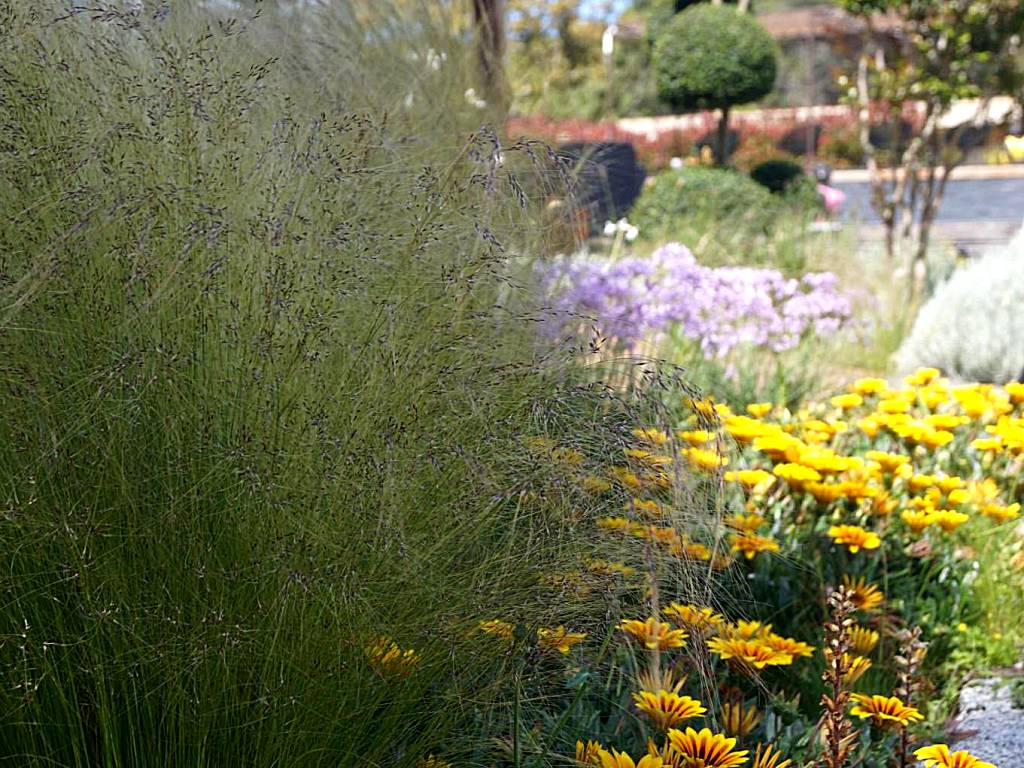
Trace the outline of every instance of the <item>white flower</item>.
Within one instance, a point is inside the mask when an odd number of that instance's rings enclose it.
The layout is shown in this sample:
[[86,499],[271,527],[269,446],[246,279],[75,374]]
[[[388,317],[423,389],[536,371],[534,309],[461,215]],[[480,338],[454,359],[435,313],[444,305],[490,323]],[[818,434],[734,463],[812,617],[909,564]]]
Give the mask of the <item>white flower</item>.
[[615,235],[618,229],[616,223],[609,220],[604,224],[603,234],[608,237]]
[[669,163],[669,167],[674,170],[681,169],[684,165],[683,159],[677,156],[675,156],[670,159]]
[[630,225],[626,228],[624,237],[627,242],[632,242],[638,237],[639,233],[639,229],[634,225]]

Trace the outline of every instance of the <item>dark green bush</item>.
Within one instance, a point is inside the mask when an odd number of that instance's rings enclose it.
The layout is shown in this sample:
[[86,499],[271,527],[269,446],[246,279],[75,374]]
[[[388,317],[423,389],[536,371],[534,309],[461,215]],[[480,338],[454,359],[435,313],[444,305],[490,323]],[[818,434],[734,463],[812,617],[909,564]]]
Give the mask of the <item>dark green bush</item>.
[[798,163],[784,159],[772,159],[761,163],[754,167],[749,174],[752,179],[773,193],[780,194],[794,188],[805,175],[804,171]]
[[774,86],[777,70],[777,47],[769,33],[751,16],[739,13],[732,7],[701,4],[689,8],[675,16],[664,28],[654,45],[653,58],[659,94],[678,109],[723,108],[756,100],[768,94]]
[[647,186],[636,203],[630,218],[640,229],[642,235],[649,238],[664,239],[682,222],[695,223],[699,221],[728,222],[736,229],[766,232],[784,207],[768,190],[745,175],[731,170],[700,167],[685,167],[678,170],[664,172],[655,177]]

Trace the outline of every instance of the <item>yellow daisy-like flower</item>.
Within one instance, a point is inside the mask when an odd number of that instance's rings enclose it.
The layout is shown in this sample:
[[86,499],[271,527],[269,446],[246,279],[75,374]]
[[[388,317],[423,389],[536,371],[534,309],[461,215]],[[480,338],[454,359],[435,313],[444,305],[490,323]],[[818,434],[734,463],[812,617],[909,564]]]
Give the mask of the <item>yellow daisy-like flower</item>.
[[962,488],[958,488],[949,492],[947,498],[947,504],[954,506],[965,504],[970,502],[971,498],[970,492],[966,489]]
[[957,489],[962,489],[965,485],[963,479],[954,475],[954,476],[939,477],[936,484],[940,491],[945,494],[948,494]]
[[983,761],[963,749],[952,753],[946,744],[937,744],[915,750],[914,755],[917,760],[924,762],[926,768],[997,768],[994,764]]
[[758,743],[753,763],[750,768],[789,768],[792,764],[792,760],[788,759],[782,760],[782,755],[774,749],[772,745],[764,745]]
[[602,495],[612,488],[612,483],[606,479],[590,475],[582,478],[581,485],[584,491],[593,495]]
[[643,487],[643,483],[635,472],[626,467],[613,467],[608,470],[610,475],[621,485],[626,488],[634,491],[639,490]]
[[856,609],[870,612],[876,609],[885,602],[885,596],[875,584],[869,582],[862,576],[853,578],[843,573],[842,580],[843,584],[850,592],[850,601]]
[[538,644],[543,649],[554,650],[567,655],[573,646],[582,642],[586,639],[587,633],[575,633],[567,631],[563,625],[555,628],[540,628],[537,632]]
[[774,404],[766,402],[758,403],[749,404],[746,408],[747,411],[752,417],[760,419],[770,413],[774,406]]
[[1009,382],[1003,386],[1011,401],[1015,403],[1024,403],[1024,383],[1020,382]]
[[715,451],[693,447],[682,451],[692,467],[705,471],[714,471],[729,464],[729,458]]
[[683,647],[688,639],[688,633],[682,629],[674,629],[666,622],[661,622],[652,617],[645,621],[637,620],[624,620],[617,627],[650,650],[666,650]]
[[899,502],[887,493],[880,493],[873,497],[871,507],[872,512],[876,515],[882,517],[890,515],[898,506]]
[[954,531],[961,525],[970,519],[969,515],[953,510],[937,510],[929,514],[930,523],[936,525],[946,533],[950,533]]
[[772,625],[763,623],[757,620],[740,620],[734,624],[729,625],[723,628],[723,634],[744,639],[762,638],[770,633],[772,629]]
[[868,695],[853,693],[851,697],[855,704],[850,713],[863,719],[871,719],[874,724],[882,726],[894,723],[905,727],[912,722],[923,720],[923,715],[915,708],[904,704],[898,697],[892,696],[888,697],[881,695]]
[[901,518],[915,535],[921,534],[932,522],[931,516],[932,512],[928,510],[920,510],[908,509],[901,512]]
[[511,623],[497,619],[479,621],[479,627],[483,632],[508,640],[512,639],[514,627]]
[[600,765],[600,759],[599,754],[603,747],[599,742],[591,740],[584,742],[577,739],[575,753],[575,759],[577,764],[581,766],[589,766]]
[[1016,502],[1010,505],[988,504],[982,508],[982,514],[997,522],[1003,522],[1020,517],[1021,503]]
[[602,768],[662,768],[663,764],[662,760],[659,756],[644,755],[637,763],[626,753],[615,750],[609,751],[600,748],[598,753],[599,761],[598,765]]
[[822,478],[821,474],[815,469],[796,463],[782,463],[775,466],[773,470],[774,474],[787,482],[794,489],[801,490],[807,482],[820,482]]
[[851,391],[864,396],[876,395],[885,392],[888,388],[888,384],[885,379],[877,378],[861,378],[854,381],[850,387]]
[[708,607],[689,604],[681,604],[672,602],[669,606],[663,609],[663,613],[677,623],[692,629],[707,630],[714,630],[726,622],[725,618]]
[[643,441],[659,447],[667,444],[670,439],[669,435],[661,429],[653,428],[636,428],[632,430],[632,434],[639,439]]
[[995,453],[1001,451],[1003,447],[1003,442],[1000,436],[984,438],[978,438],[970,442],[970,447],[977,451]]
[[603,517],[597,519],[596,523],[597,527],[603,530],[615,532],[628,532],[634,524],[633,521],[623,517]]
[[780,431],[776,433],[763,435],[754,439],[752,444],[754,449],[764,453],[774,461],[782,461],[795,459],[801,450],[805,449],[805,444],[799,439]]
[[770,666],[783,666],[792,664],[794,656],[776,650],[757,640],[747,640],[739,638],[728,638],[719,637],[711,639],[708,643],[708,648],[726,660],[734,660],[738,663],[760,669]]
[[922,474],[915,474],[908,478],[907,483],[908,487],[915,493],[937,485],[939,479],[936,475]]
[[716,433],[707,430],[699,429],[697,430],[678,430],[676,433],[677,437],[693,446],[702,446],[716,439]]
[[750,514],[736,514],[725,518],[724,523],[729,527],[735,530],[750,533],[754,532],[765,523],[765,518],[756,513]]
[[995,501],[999,496],[1000,490],[996,482],[991,478],[986,478],[982,480],[969,482],[967,488],[969,494],[972,502],[980,507],[988,503]]
[[891,453],[882,451],[873,450],[865,452],[864,456],[867,460],[877,462],[881,467],[883,471],[890,474],[895,473],[900,467],[910,463],[910,457],[900,454]]
[[952,414],[931,414],[924,417],[923,421],[930,426],[938,430],[952,430],[969,423],[969,419],[963,416]]
[[628,512],[632,511],[644,517],[659,518],[664,516],[665,510],[659,502],[646,499],[634,498],[625,505],[624,509]]
[[661,689],[656,694],[646,690],[632,695],[637,706],[651,721],[658,730],[666,730],[675,726],[684,720],[697,717],[708,712],[700,702],[688,696],[681,696],[676,693]]
[[741,534],[737,533],[732,535],[732,552],[742,552],[748,560],[752,559],[758,554],[762,552],[780,552],[780,545],[776,540],[770,537],[761,535],[754,533],[745,533]]
[[761,642],[774,650],[787,654],[795,658],[812,656],[815,650],[813,646],[795,639],[786,637],[770,632],[761,637]]
[[383,635],[372,640],[364,649],[369,662],[379,674],[385,677],[402,678],[408,676],[420,661],[420,656],[415,650],[411,649],[404,650],[390,637]]
[[878,632],[865,627],[855,626],[850,628],[850,646],[855,653],[861,656],[866,656],[873,651],[879,642],[880,636]]
[[747,491],[755,495],[762,495],[768,491],[774,483],[776,479],[774,475],[764,470],[756,469],[752,470],[747,470],[729,471],[725,473],[724,478],[727,482],[737,482],[743,486]]
[[871,660],[863,656],[855,655],[844,653],[842,658],[844,666],[847,670],[843,677],[843,682],[847,685],[851,685],[863,676],[872,666]]
[[911,374],[907,375],[904,379],[904,383],[910,386],[923,386],[928,384],[940,376],[940,371],[933,367],[923,367],[917,369]]
[[762,721],[763,715],[757,707],[753,706],[746,707],[740,702],[726,702],[721,705],[721,719],[724,730],[728,735],[743,739]]
[[705,728],[698,732],[688,727],[685,732],[673,729],[668,732],[668,739],[672,753],[680,758],[679,768],[737,768],[744,765],[748,759],[749,751],[735,749],[737,740]]
[[880,537],[875,533],[853,525],[839,525],[829,527],[828,534],[836,544],[847,546],[849,552],[855,554],[862,549],[869,550],[878,548],[881,543]]
[[862,396],[856,393],[849,393],[835,396],[830,399],[830,404],[834,407],[844,410],[848,410],[862,405],[864,401]]

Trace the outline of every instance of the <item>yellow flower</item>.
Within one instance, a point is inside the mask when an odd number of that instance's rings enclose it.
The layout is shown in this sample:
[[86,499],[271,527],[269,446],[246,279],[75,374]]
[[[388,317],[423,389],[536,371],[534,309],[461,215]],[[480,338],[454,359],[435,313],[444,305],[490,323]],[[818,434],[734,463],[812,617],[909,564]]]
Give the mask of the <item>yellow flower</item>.
[[453,766],[450,762],[440,759],[433,755],[429,755],[425,758],[420,760],[417,765],[417,768],[453,768]]
[[512,639],[514,627],[511,623],[497,619],[480,621],[479,626],[483,632],[496,636],[503,639]]
[[861,656],[866,656],[877,646],[880,636],[878,632],[864,627],[854,626],[850,628],[850,643],[852,650]]
[[846,545],[850,553],[855,554],[861,550],[877,549],[881,543],[880,537],[875,533],[853,525],[839,525],[829,527],[828,534],[837,545]]
[[718,452],[694,447],[682,451],[686,456],[691,465],[701,470],[708,471],[713,471],[729,464],[729,458],[718,453]]
[[772,624],[765,624],[756,620],[740,620],[735,623],[723,628],[723,633],[732,636],[737,636],[743,639],[761,638],[771,632],[772,628]]
[[379,674],[385,677],[401,678],[406,677],[411,673],[420,660],[419,654],[413,649],[402,650],[392,638],[382,635],[371,641],[364,649],[369,662]]
[[848,685],[851,685],[859,679],[872,665],[871,660],[865,657],[857,655],[852,655],[843,653],[843,664],[847,670],[843,677],[843,682]]
[[637,573],[635,569],[620,562],[609,562],[598,559],[588,560],[587,567],[588,571],[595,574],[606,576],[617,574],[624,576],[631,576]]
[[634,490],[638,490],[642,488],[642,483],[638,476],[631,470],[626,467],[613,467],[608,470],[612,477],[625,487]]
[[872,509],[873,513],[879,516],[888,516],[898,507],[898,500],[883,492],[878,494],[873,498],[872,505]]
[[567,631],[563,625],[552,629],[546,628],[540,628],[537,632],[538,644],[543,649],[554,650],[567,655],[573,646],[584,641],[587,637],[587,633],[575,633]]
[[915,535],[919,535],[932,523],[932,510],[926,510],[922,511],[911,509],[906,509],[901,512],[901,518]]
[[697,429],[699,430],[680,430],[676,432],[677,436],[692,446],[701,446],[712,441],[716,438],[716,434],[710,431]]
[[724,730],[728,735],[743,739],[762,721],[764,715],[754,706],[746,707],[740,702],[726,702],[721,705],[721,719]]
[[755,403],[747,405],[746,410],[749,415],[755,418],[760,419],[770,413],[774,406],[772,403],[764,402],[760,403]]
[[1006,506],[995,504],[988,504],[982,508],[982,514],[989,518],[998,522],[1003,522],[1014,519],[1020,516],[1021,503],[1014,503]]
[[735,530],[747,532],[755,532],[765,522],[765,518],[758,514],[737,514],[727,517],[724,521],[727,526]]
[[774,474],[787,482],[796,489],[802,489],[804,485],[809,482],[818,482],[822,479],[820,473],[814,469],[795,463],[783,463],[775,466],[773,470]]
[[796,657],[809,657],[813,655],[814,651],[814,647],[804,642],[778,635],[771,632],[769,632],[762,637],[761,642],[774,650]]
[[767,492],[775,481],[775,476],[765,470],[755,469],[753,470],[746,470],[730,471],[725,473],[724,478],[727,482],[737,482],[743,486],[747,491],[755,495],[762,495]]
[[755,755],[754,761],[750,768],[789,768],[793,762],[789,759],[785,759],[780,764],[781,753],[774,751],[773,745],[763,745],[759,742]]
[[912,401],[907,399],[897,397],[884,399],[879,401],[877,407],[880,412],[888,414],[902,413],[906,413],[910,411],[913,405]]
[[595,495],[602,495],[612,488],[612,484],[606,479],[594,476],[584,476],[581,481],[582,488],[588,493]]
[[969,520],[969,515],[957,511],[949,510],[937,510],[929,514],[929,522],[938,526],[946,533],[950,533],[954,531],[961,525]]
[[649,649],[667,650],[684,646],[689,635],[684,629],[673,629],[669,623],[661,622],[652,617],[645,621],[637,620],[624,620],[619,624],[618,628]]
[[947,476],[938,478],[935,484],[943,493],[948,494],[953,490],[963,488],[965,484],[962,478],[955,476]]
[[996,482],[991,478],[986,478],[982,480],[969,482],[967,489],[971,496],[971,501],[979,506],[995,501],[998,496],[1000,491]]
[[971,499],[971,495],[969,491],[962,488],[952,490],[948,494],[947,499],[948,505],[957,506],[968,503]]
[[632,511],[644,517],[652,517],[656,518],[664,516],[665,511],[661,504],[653,500],[646,500],[638,498],[634,498],[624,506],[626,511]]
[[872,415],[858,420],[856,423],[858,428],[870,438],[875,438],[883,425],[877,416]]
[[910,457],[900,454],[889,453],[882,451],[872,450],[866,452],[864,455],[867,460],[877,462],[886,473],[893,473],[902,466],[910,462]]
[[863,397],[856,393],[836,395],[830,399],[830,403],[833,407],[845,410],[855,408],[863,404]]
[[656,446],[662,446],[667,444],[670,439],[668,434],[661,429],[653,428],[636,428],[632,430],[632,434],[639,439]]
[[779,428],[774,425],[770,425],[749,417],[738,415],[727,417],[724,423],[724,429],[739,443],[749,443],[758,437],[775,433]]
[[1003,447],[1003,442],[1000,436],[985,438],[978,438],[970,442],[970,447],[979,452],[988,452],[995,453],[1001,451]]
[[915,750],[914,755],[917,760],[924,762],[926,768],[997,768],[993,764],[983,761],[964,750],[960,750],[951,753],[947,744],[937,744]]
[[712,733],[707,727],[698,732],[688,727],[685,732],[674,729],[669,730],[668,739],[672,753],[680,758],[679,768],[736,768],[745,764],[750,753],[745,750],[735,751],[737,740],[718,733]]
[[602,749],[602,745],[596,741],[589,740],[585,743],[577,739],[575,754],[575,759],[577,764],[583,766],[600,766],[600,760],[599,754]]
[[941,373],[938,369],[931,367],[923,367],[916,370],[904,378],[904,383],[910,386],[923,386],[928,384],[938,377]]
[[860,395],[865,396],[877,395],[888,390],[888,384],[884,379],[878,378],[861,378],[854,381],[850,387],[851,391]]
[[685,403],[690,410],[707,420],[714,422],[717,418],[716,404],[712,398],[705,396],[702,400],[698,400],[691,398],[686,398]]
[[1010,382],[1003,386],[1013,403],[1024,403],[1024,383],[1020,382]]
[[757,640],[746,640],[739,638],[728,638],[718,637],[711,639],[708,643],[708,648],[726,660],[732,659],[739,663],[761,669],[767,666],[792,665],[793,657],[789,654],[778,651]]
[[806,448],[803,442],[792,436],[780,431],[776,433],[763,435],[754,439],[752,444],[754,449],[765,454],[775,461],[780,461],[798,457],[800,451]]
[[663,613],[678,624],[682,624],[692,629],[707,630],[713,630],[725,623],[725,618],[715,612],[709,607],[697,606],[672,602],[669,606],[663,609]]
[[872,611],[879,607],[885,600],[885,596],[875,584],[867,582],[864,576],[852,578],[845,573],[842,577],[843,584],[851,593],[850,601],[857,610]]
[[663,764],[661,758],[656,756],[646,755],[635,763],[631,757],[626,753],[613,750],[609,752],[601,748],[598,753],[601,768],[662,768]]
[[626,532],[632,527],[633,522],[626,518],[622,517],[603,517],[596,520],[596,525],[603,530],[618,532]]
[[655,693],[643,691],[632,695],[638,708],[645,713],[655,727],[660,730],[666,730],[675,726],[684,720],[700,716],[707,711],[698,700],[662,689]]
[[780,551],[780,545],[776,540],[770,537],[759,535],[755,533],[745,533],[741,534],[737,533],[732,535],[732,552],[742,552],[748,560],[752,559],[758,554],[762,552],[776,552]]

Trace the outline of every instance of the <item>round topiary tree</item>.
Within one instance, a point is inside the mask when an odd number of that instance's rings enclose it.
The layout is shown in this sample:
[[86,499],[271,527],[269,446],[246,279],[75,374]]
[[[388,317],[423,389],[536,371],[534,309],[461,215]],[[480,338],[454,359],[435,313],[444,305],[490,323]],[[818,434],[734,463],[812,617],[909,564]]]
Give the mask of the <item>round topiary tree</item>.
[[700,108],[721,110],[717,143],[717,162],[725,163],[730,107],[761,98],[772,90],[776,79],[778,50],[770,35],[754,18],[726,5],[699,4],[688,8],[675,16],[663,29],[654,44],[653,61],[659,94],[675,108],[685,110]]

